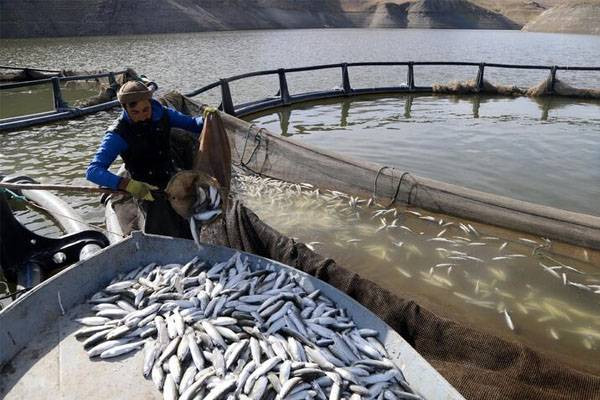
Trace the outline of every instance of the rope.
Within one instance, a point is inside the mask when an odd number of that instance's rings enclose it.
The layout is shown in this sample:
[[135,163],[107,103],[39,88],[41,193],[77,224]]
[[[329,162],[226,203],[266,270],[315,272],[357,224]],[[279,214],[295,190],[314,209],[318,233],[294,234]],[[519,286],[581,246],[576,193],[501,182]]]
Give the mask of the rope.
[[[442,207],[439,204],[434,197],[425,186],[421,186],[415,177],[409,172],[403,172],[397,185],[391,200],[385,207],[387,208],[391,207],[394,203],[398,201],[398,197],[402,183],[405,177],[409,177],[413,179],[413,184],[410,188],[408,192],[407,197],[406,204],[410,205],[412,204],[413,194],[413,190],[423,189],[425,193],[429,195],[438,210],[443,211]],[[380,176],[387,168],[392,170],[391,178],[393,182],[395,167],[383,166],[378,170],[374,181],[372,197],[375,198],[377,194],[377,188],[378,180]],[[416,193],[414,196],[416,199]]]
[[[397,185],[396,186],[395,190],[390,202],[384,207],[388,208],[392,206],[398,199],[398,194],[399,194],[402,182],[405,176],[411,176],[409,172],[403,172]],[[392,173],[391,178],[393,184],[394,172],[396,169],[395,167],[383,166],[377,172],[374,182],[372,197],[375,198],[377,194],[377,188],[378,180],[383,171],[387,169],[391,169]],[[409,197],[406,204],[410,204],[410,195],[412,188],[409,192]],[[416,185],[416,179],[412,178],[415,182]]]
[[[262,137],[260,134],[261,131],[265,129],[264,128],[260,128],[260,130],[256,133],[255,138],[254,138],[257,143],[254,148],[250,154],[249,159],[248,157],[248,162],[250,162],[256,153],[256,152],[260,146],[262,138]],[[241,164],[242,162],[244,166],[247,166],[247,163],[243,163],[243,159],[241,159]]]
[[243,158],[245,154],[247,144],[249,135],[250,135],[251,129],[257,124],[255,123],[251,123],[248,128],[245,138],[244,144],[242,149],[242,153],[240,156],[240,163],[236,165],[240,166],[244,166]]
[[[404,172],[401,176],[399,181],[397,185],[391,200],[385,207],[388,208],[392,206],[397,200],[401,185],[403,180],[405,176],[410,175],[410,172]],[[377,191],[377,185],[379,177],[385,169],[392,169],[392,183],[393,181],[393,173],[397,168],[386,166],[382,166],[377,173],[374,181],[372,197],[375,198]],[[410,195],[407,203],[410,204]],[[413,177],[413,179],[416,184],[416,180]]]
[[257,143],[251,153],[247,161],[244,161],[244,158],[246,150],[252,127],[256,125],[255,123],[251,123],[247,131],[242,151],[240,158],[240,162],[237,166],[243,167],[251,171],[256,174],[261,175],[261,173],[253,170],[247,165],[252,159],[256,153],[256,152],[260,146],[262,139],[261,133],[265,128],[260,128],[255,135],[254,139]]
[[14,292],[11,292],[7,294],[0,297],[0,300],[5,300],[3,299],[11,298],[17,295],[28,291],[33,288],[23,288],[25,289],[21,289]]

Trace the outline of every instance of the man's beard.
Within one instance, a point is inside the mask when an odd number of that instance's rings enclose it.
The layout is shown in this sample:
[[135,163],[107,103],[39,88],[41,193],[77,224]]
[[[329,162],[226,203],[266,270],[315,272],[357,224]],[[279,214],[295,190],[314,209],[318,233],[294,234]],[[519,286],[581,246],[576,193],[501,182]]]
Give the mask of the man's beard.
[[151,121],[149,118],[148,120],[136,122],[135,125],[140,129],[146,130],[151,128]]

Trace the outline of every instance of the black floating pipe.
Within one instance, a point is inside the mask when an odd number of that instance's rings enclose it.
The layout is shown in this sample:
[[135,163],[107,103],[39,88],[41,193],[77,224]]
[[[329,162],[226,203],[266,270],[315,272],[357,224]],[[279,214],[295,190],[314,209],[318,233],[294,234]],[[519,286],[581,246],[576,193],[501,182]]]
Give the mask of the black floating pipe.
[[230,89],[229,84],[227,79],[220,79],[221,88],[222,102],[222,110],[226,113],[230,115],[235,116],[236,114],[233,103]]
[[119,75],[124,74],[128,71],[119,71],[115,72],[110,72],[98,74],[86,75],[70,76],[66,77],[60,76],[53,77],[21,82],[14,82],[10,83],[0,84],[0,90],[11,89],[22,87],[37,85],[44,83],[51,83],[53,79],[57,79],[61,82],[73,81],[80,80],[86,80],[107,77],[110,79],[110,75]]
[[[363,62],[319,65],[304,67],[300,67],[283,69],[285,73],[305,72],[324,69],[357,67],[372,66],[408,66],[410,72],[414,65],[427,66],[472,66],[479,67],[484,66],[490,68],[524,69],[543,70],[550,70],[554,68],[557,70],[582,71],[600,71],[600,67],[581,67],[559,66],[529,65],[510,64],[488,63],[464,62],[426,61],[408,61],[404,62]],[[238,75],[225,79],[229,82],[235,81],[251,77],[279,74],[279,69],[275,70],[269,70],[257,71]],[[186,94],[187,97],[192,97],[211,89],[222,83],[219,81],[206,86]],[[414,73],[413,75],[413,84],[412,88],[422,89],[414,86]],[[410,82],[407,82],[410,86]]]
[[550,76],[551,77],[550,86],[549,90],[551,94],[554,94],[555,92],[554,87],[555,89],[557,66],[553,66],[551,69]]
[[68,104],[63,100],[60,86],[60,82],[58,78],[54,76],[51,80],[53,91],[54,108],[58,111],[62,111],[68,108]]
[[281,100],[283,105],[288,105],[290,102],[290,98],[288,86],[285,71],[284,69],[279,69],[278,72],[279,79],[280,93]]
[[408,86],[410,90],[414,90],[415,86],[414,81],[414,64],[412,61],[408,62],[407,71],[407,86]]
[[484,63],[479,64],[479,65],[477,77],[476,79],[477,91],[478,92],[482,91],[484,86],[484,75],[485,63]]
[[352,88],[350,82],[348,70],[348,65],[349,64],[345,63],[341,65],[342,73],[342,79],[343,89],[344,93],[348,95],[352,92]]

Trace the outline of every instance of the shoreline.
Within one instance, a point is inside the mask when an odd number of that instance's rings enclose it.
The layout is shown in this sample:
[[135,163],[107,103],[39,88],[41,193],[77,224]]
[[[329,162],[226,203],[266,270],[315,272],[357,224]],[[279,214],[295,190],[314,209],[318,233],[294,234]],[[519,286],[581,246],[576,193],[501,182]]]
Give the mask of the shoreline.
[[330,31],[353,31],[357,30],[366,31],[463,31],[481,31],[488,32],[492,31],[507,32],[517,32],[529,35],[562,35],[592,37],[600,37],[600,35],[589,33],[563,32],[551,32],[531,31],[519,29],[483,29],[461,28],[371,28],[349,27],[324,27],[320,28],[274,28],[270,29],[258,28],[197,31],[165,32],[141,33],[115,34],[99,35],[87,35],[83,36],[79,35],[52,36],[42,37],[14,37],[8,38],[0,37],[0,40],[4,42],[12,42],[32,40],[49,41],[60,39],[88,39],[115,38],[122,37],[126,38],[155,37],[173,35],[208,34],[226,34],[238,32],[271,32],[294,31],[319,31],[323,30]]

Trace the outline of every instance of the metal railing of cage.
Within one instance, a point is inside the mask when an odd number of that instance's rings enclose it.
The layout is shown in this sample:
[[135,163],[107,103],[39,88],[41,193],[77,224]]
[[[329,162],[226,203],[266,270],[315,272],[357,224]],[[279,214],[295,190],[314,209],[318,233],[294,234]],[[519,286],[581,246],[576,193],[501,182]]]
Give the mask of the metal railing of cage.
[[[454,66],[477,67],[476,88],[482,90],[484,83],[484,76],[486,68],[538,70],[548,70],[550,74],[550,91],[553,91],[557,71],[600,71],[600,67],[529,65],[491,63],[432,61],[408,61],[392,62],[363,62],[328,64],[291,68],[283,68],[251,72],[220,79],[220,80],[185,94],[189,97],[193,97],[220,86],[221,92],[221,109],[228,114],[236,116],[244,116],[269,109],[308,101],[371,94],[422,93],[432,92],[432,86],[417,86],[415,82],[415,66]],[[350,79],[349,68],[358,67],[377,67],[380,66],[407,66],[406,84],[395,86],[363,88],[352,88]],[[340,68],[342,84],[339,89],[310,92],[291,95],[289,89],[286,74],[320,70]],[[244,79],[272,75],[277,75],[279,82],[279,91],[276,96],[235,105],[231,93],[230,83]]]

